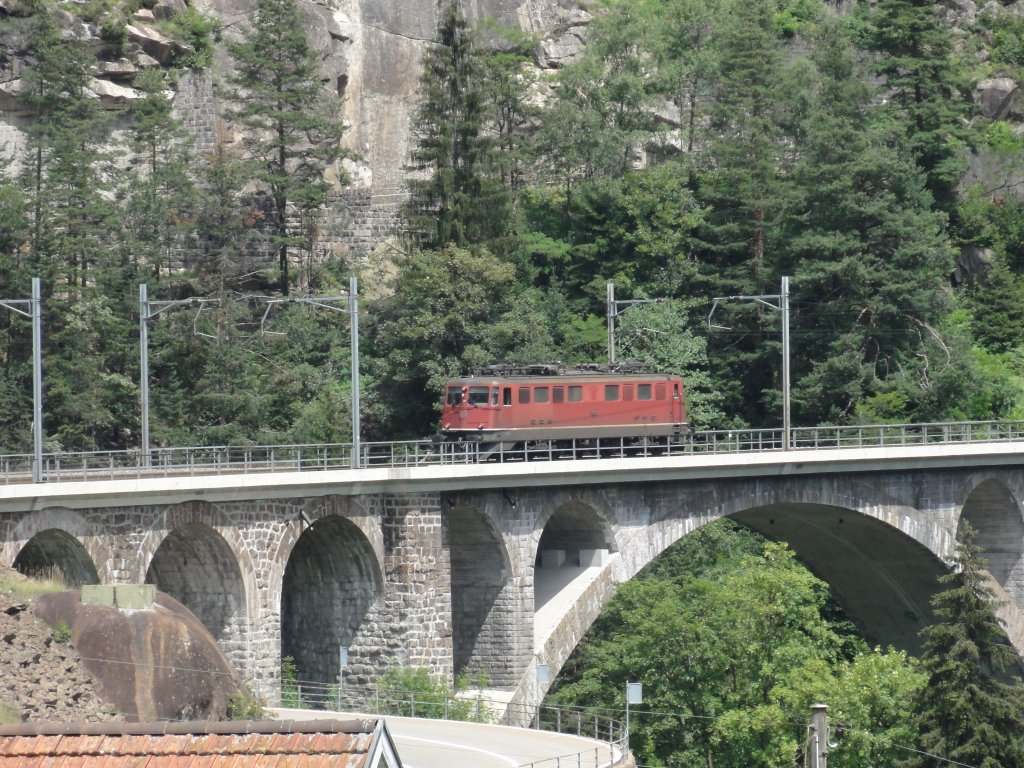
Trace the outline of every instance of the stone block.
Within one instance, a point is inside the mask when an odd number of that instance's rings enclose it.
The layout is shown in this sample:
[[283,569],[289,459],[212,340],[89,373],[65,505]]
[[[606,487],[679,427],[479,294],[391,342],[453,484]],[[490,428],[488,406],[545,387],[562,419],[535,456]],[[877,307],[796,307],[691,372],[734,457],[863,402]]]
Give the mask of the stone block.
[[561,549],[546,549],[541,552],[541,568],[555,568],[560,567],[565,564],[566,556],[566,551]]
[[602,566],[606,563],[609,553],[608,549],[584,549],[580,551],[580,566],[585,568],[590,567],[598,567]]
[[114,589],[114,597],[116,606],[120,609],[133,610],[149,609],[155,601],[156,591],[155,585],[149,584],[143,585],[117,585]]
[[83,604],[90,605],[105,605],[110,606],[114,605],[114,585],[106,584],[108,585],[83,585],[81,589],[81,600]]

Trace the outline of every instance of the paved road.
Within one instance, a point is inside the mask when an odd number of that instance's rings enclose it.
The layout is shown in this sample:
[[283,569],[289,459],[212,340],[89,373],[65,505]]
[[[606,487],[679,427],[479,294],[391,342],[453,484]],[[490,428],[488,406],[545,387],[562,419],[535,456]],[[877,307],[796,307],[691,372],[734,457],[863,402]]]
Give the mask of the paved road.
[[[502,726],[450,721],[384,716],[388,729],[394,740],[404,768],[512,768],[534,764],[539,768],[608,768],[611,764],[612,753],[607,743],[570,735]],[[361,718],[378,719],[377,715],[329,712],[314,710],[275,709],[280,719],[344,719]]]

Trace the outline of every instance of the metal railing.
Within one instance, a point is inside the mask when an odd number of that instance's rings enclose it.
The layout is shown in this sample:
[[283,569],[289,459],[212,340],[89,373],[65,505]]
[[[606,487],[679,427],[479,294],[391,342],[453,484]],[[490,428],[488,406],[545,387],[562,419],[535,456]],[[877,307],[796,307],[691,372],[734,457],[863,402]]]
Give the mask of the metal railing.
[[598,768],[615,765],[626,753],[626,735],[623,722],[611,717],[604,710],[544,706],[533,708],[487,698],[482,691],[467,691],[460,693],[405,690],[386,686],[358,687],[309,681],[296,681],[283,684],[275,691],[283,709],[314,709],[402,717],[456,720],[483,723],[533,722],[535,729],[579,736],[603,743],[588,750],[553,757],[522,764],[531,768]]
[[[468,464],[483,462],[555,461],[702,454],[782,451],[785,443],[781,429],[750,429],[696,432],[663,442],[618,438],[537,442],[526,446],[464,442],[437,442],[429,440],[361,443],[359,467],[378,468]],[[148,457],[138,450],[43,453],[41,477],[44,482],[59,482],[190,475],[346,470],[353,466],[352,444],[294,445],[173,447],[151,449]],[[790,451],[1024,441],[1024,421],[990,421],[917,424],[795,427],[791,431]],[[0,455],[0,484],[31,482],[34,456],[30,454]]]

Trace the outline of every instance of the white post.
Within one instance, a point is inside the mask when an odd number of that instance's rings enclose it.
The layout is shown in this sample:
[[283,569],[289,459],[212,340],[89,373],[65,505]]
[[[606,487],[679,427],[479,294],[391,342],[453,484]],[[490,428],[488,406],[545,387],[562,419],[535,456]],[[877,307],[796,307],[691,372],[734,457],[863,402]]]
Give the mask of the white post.
[[148,353],[148,323],[150,315],[150,309],[147,284],[139,283],[139,299],[140,357],[140,389],[141,411],[141,435],[142,467],[150,466],[149,398]]
[[31,306],[33,349],[33,408],[34,412],[33,427],[34,458],[33,467],[33,483],[42,483],[42,455],[43,433],[42,388],[42,291],[40,278],[33,277],[31,283]]
[[352,380],[351,384],[352,432],[352,468],[357,470],[360,466],[360,424],[359,355],[358,304],[358,291],[357,278],[353,276],[350,278],[349,293],[349,307],[351,342],[351,372]]
[[790,326],[789,303],[789,276],[782,276],[780,307],[782,317],[783,371],[783,426],[784,450],[792,449],[791,434],[790,397]]

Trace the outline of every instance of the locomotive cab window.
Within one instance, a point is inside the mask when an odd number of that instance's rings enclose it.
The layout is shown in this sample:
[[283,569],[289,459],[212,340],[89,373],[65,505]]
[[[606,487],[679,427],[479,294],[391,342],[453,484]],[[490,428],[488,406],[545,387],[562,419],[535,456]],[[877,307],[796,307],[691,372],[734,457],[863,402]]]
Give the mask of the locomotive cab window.
[[462,403],[463,387],[448,387],[447,393],[446,404],[452,406],[456,406]]
[[473,405],[486,405],[488,402],[488,397],[489,391],[488,387],[473,386],[469,388],[468,404]]
[[496,387],[491,389],[490,404],[494,406],[498,405],[498,388]]
[[646,384],[637,384],[637,399],[643,401],[652,399],[652,385],[648,383]]
[[564,402],[564,396],[565,392],[564,387],[560,386],[552,387],[552,402],[558,404]]
[[546,386],[539,386],[534,389],[534,403],[545,403],[549,402],[549,388]]
[[503,387],[503,405],[508,406],[512,405],[512,387]]
[[529,404],[531,401],[531,391],[528,386],[524,386],[519,388],[518,397],[518,402],[521,404]]
[[568,388],[568,402],[582,402],[583,398],[583,390],[582,386],[576,385],[570,385]]
[[620,398],[620,387],[616,384],[606,384],[604,390],[605,401],[618,401]]

